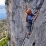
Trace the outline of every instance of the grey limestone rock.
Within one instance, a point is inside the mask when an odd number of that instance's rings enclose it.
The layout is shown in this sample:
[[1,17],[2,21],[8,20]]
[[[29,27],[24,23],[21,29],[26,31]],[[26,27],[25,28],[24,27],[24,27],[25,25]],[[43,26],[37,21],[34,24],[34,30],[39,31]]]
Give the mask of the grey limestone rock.
[[[6,6],[7,18],[8,22],[7,20],[8,24],[8,32],[10,39],[8,42],[8,46],[46,46],[46,0],[7,0],[5,1],[6,3],[5,2]],[[37,10],[41,9],[40,10],[40,12],[35,22],[33,22],[34,24],[33,23],[33,28],[30,36],[29,39],[25,38],[25,35],[27,31],[26,26],[26,19],[25,21],[26,17],[26,12],[25,14],[26,9],[27,9],[30,8],[34,14]]]

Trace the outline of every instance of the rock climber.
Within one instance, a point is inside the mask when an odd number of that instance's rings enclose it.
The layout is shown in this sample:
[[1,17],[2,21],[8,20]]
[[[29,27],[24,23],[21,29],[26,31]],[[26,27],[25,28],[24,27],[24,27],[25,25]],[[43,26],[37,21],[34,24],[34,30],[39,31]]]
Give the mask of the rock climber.
[[27,39],[29,34],[30,35],[31,34],[31,30],[32,22],[34,19],[35,21],[37,17],[40,12],[40,10],[37,11],[37,13],[33,14],[31,10],[29,9],[27,9],[26,12],[27,16],[26,17],[26,26],[28,30],[28,32],[26,34]]

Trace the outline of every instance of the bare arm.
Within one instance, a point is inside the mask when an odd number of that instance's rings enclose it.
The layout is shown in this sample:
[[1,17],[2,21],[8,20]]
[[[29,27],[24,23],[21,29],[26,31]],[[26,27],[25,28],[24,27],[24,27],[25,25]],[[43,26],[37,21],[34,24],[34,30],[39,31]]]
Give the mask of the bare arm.
[[33,20],[37,20],[36,19],[38,16],[40,12],[40,10],[38,10],[38,11],[35,15],[33,19]]

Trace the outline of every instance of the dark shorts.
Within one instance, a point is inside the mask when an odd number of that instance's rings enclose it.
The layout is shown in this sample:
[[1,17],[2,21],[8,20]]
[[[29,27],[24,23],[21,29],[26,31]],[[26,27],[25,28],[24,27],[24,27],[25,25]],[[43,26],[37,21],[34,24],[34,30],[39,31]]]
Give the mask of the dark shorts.
[[32,22],[27,22],[28,27],[27,25],[28,32],[32,32],[31,31]]

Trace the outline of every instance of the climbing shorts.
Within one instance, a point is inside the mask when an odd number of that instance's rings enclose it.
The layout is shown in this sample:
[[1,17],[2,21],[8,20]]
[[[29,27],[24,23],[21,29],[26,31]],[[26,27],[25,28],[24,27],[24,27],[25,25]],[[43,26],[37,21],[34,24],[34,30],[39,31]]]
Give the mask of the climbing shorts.
[[28,32],[32,32],[31,31],[32,22],[27,22],[27,28]]

